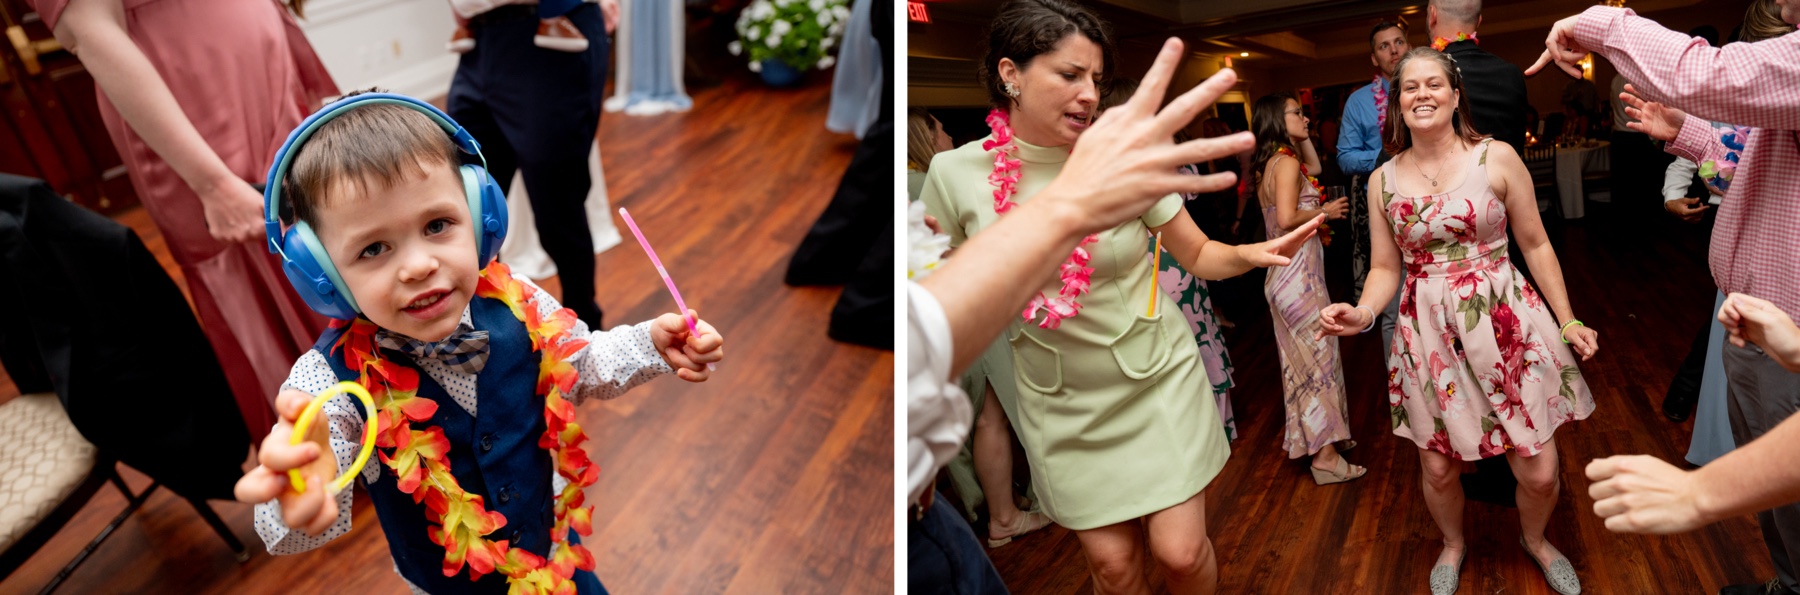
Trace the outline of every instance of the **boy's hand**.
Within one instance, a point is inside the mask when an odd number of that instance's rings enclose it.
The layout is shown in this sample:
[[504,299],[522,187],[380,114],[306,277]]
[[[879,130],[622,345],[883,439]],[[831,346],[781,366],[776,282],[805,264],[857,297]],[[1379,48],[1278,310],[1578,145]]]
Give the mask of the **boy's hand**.
[[[261,503],[273,499],[280,501],[285,525],[315,536],[323,533],[338,518],[337,501],[326,494],[326,486],[336,475],[336,458],[319,455],[330,452],[327,420],[321,416],[315,418],[309,431],[308,440],[296,445],[289,444],[297,417],[313,397],[305,392],[285,389],[277,398],[276,408],[281,420],[265,439],[258,453],[259,465],[238,481],[235,487],[235,496],[240,502]],[[293,492],[287,472],[291,469],[299,469],[306,480],[307,489],[304,494]]]
[[650,329],[654,345],[681,379],[692,382],[705,382],[711,375],[707,365],[723,359],[722,337],[710,324],[698,318],[696,310],[689,309],[687,314],[695,319],[699,335],[693,337],[683,317],[673,313],[664,314],[655,319]]

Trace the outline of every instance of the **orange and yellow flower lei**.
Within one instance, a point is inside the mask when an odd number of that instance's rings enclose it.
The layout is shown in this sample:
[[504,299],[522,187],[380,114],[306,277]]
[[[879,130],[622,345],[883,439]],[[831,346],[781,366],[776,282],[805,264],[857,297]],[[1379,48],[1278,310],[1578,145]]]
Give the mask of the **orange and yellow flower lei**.
[[[1321,197],[1322,201],[1326,198],[1323,187],[1316,176],[1310,175],[1304,162],[1297,156],[1293,150],[1287,147],[1279,147],[1278,153],[1294,159],[1299,165],[1302,174],[1311,186]],[[1328,224],[1321,222],[1317,232],[1323,246],[1329,246],[1332,238],[1335,233]]]
[[571,309],[563,308],[544,318],[538,314],[535,295],[526,300],[524,284],[513,278],[507,265],[495,262],[482,271],[476,295],[501,300],[527,328],[534,350],[542,353],[536,392],[543,396],[547,428],[537,444],[551,453],[557,471],[569,483],[555,498],[550,559],[486,538],[508,522],[500,512],[487,510],[481,495],[465,493],[449,469],[449,442],[440,427],[415,425],[431,419],[439,404],[418,394],[418,371],[381,358],[375,339],[376,325],[366,319],[332,322],[333,327],[350,326],[332,347],[334,353],[341,349],[349,367],[359,371],[358,383],[370,391],[376,404],[377,443],[381,461],[398,476],[398,488],[427,507],[430,539],[445,548],[444,576],[454,576],[467,564],[472,581],[492,571],[508,577],[509,595],[573,595],[576,591],[572,576],[576,569],[592,571],[596,560],[582,545],[568,543],[567,532],[572,528],[582,537],[591,534],[591,505],[584,505],[583,488],[596,482],[599,470],[582,448],[587,436],[574,420],[574,405],[564,398],[577,380],[577,371],[566,359],[587,345],[587,340],[566,338],[577,317]]
[[1464,33],[1459,31],[1451,38],[1440,37],[1434,38],[1431,47],[1435,50],[1441,52],[1450,44],[1462,41],[1473,41],[1479,45],[1479,41],[1474,33]]

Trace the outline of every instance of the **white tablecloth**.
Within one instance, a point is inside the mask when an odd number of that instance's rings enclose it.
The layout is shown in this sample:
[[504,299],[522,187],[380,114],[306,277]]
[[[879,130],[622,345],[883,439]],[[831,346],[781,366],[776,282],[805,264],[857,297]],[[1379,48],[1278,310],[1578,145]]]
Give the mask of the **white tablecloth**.
[[[1561,199],[1562,214],[1565,219],[1578,219],[1584,216],[1584,196],[1582,178],[1585,173],[1610,171],[1610,143],[1602,141],[1596,147],[1586,148],[1557,148],[1555,170],[1558,192]],[[1595,201],[1608,202],[1610,198],[1609,193],[1595,193]]]

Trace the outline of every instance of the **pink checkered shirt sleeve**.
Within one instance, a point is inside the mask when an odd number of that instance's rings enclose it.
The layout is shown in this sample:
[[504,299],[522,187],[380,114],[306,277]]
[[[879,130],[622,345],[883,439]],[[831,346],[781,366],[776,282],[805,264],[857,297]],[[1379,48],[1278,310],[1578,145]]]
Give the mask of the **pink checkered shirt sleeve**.
[[1669,151],[1701,160],[1721,154],[1723,145],[1702,119],[1752,127],[1731,186],[1719,208],[1708,262],[1716,285],[1725,292],[1740,292],[1769,300],[1792,316],[1800,316],[1800,260],[1792,257],[1800,248],[1800,132],[1800,36],[1790,35],[1751,44],[1738,43],[1717,49],[1638,17],[1625,8],[1593,7],[1584,12],[1576,23],[1576,41],[1606,58],[1651,98],[1691,113]]
[[1715,49],[1699,38],[1662,28],[1657,22],[1635,16],[1629,9],[1596,6],[1584,11],[1576,23],[1576,42],[1608,59],[1622,75],[1650,98],[1678,108],[1706,120],[1760,128],[1800,130],[1800,36],[1788,35],[1752,44],[1738,43]]
[[1669,153],[1697,163],[1721,159],[1731,150],[1721,141],[1720,132],[1704,119],[1688,115],[1678,133],[1677,138],[1667,144],[1665,150]]

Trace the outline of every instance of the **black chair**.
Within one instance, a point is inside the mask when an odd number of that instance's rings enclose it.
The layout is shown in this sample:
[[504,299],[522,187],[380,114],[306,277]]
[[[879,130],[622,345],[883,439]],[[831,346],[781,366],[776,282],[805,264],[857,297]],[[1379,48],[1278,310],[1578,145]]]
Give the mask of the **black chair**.
[[[40,181],[0,173],[0,278],[8,281],[0,287],[0,363],[24,395],[0,405],[0,502],[19,510],[0,513],[0,580],[9,576],[56,533],[108,482],[127,498],[127,506],[40,593],[53,591],[160,486],[188,501],[243,562],[249,553],[203,499],[229,499],[248,451],[250,437],[215,356],[180,290],[130,229],[66,201]],[[120,461],[153,478],[150,486],[135,495],[116,472]],[[181,406],[171,408],[157,393],[179,390]],[[180,379],[180,388],[170,388],[170,379]]]
[[1560,199],[1556,185],[1555,160],[1555,148],[1547,143],[1541,143],[1537,146],[1525,148],[1523,157],[1533,183],[1540,213],[1554,211],[1560,216]]

